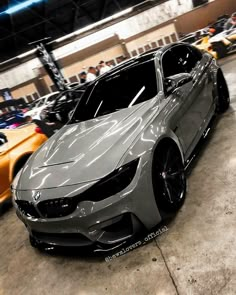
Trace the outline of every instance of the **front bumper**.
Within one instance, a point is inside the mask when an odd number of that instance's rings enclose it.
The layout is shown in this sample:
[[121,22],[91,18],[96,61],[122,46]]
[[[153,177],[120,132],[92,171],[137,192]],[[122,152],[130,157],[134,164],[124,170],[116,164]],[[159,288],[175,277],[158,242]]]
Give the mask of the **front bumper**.
[[[97,243],[107,245],[111,245],[119,243],[132,237],[139,231],[142,226],[149,229],[161,221],[161,217],[157,208],[153,192],[152,185],[150,153],[141,158],[136,173],[131,183],[121,192],[98,202],[84,201],[78,203],[76,210],[71,214],[63,217],[55,218],[44,218],[41,216],[37,218],[27,216],[19,208],[15,201],[14,202],[18,216],[26,226],[30,235],[34,237],[38,241],[57,246],[88,246]],[[79,184],[81,185],[69,186],[60,188],[40,190],[43,199],[55,199],[61,196],[74,195],[86,184]],[[37,202],[32,201],[32,191],[18,191],[16,199],[31,202],[37,210]]]

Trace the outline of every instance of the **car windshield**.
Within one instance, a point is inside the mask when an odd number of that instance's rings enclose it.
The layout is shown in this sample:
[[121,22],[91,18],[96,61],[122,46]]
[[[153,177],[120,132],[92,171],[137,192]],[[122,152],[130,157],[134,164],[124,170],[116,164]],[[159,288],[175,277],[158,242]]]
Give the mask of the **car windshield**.
[[84,90],[67,90],[67,91],[60,94],[58,96],[53,104],[53,107],[58,107],[62,106],[66,104],[73,104],[74,108],[78,101],[81,97],[84,92]]
[[44,100],[43,99],[41,100],[37,103],[35,107],[37,108],[43,106],[44,104]]
[[44,99],[40,98],[41,99],[38,99],[34,101],[30,104],[30,107],[31,109],[39,107],[42,105],[43,105],[43,103]]
[[127,68],[122,69],[107,75],[103,78],[89,86],[79,102],[73,115],[69,123],[73,123],[81,121],[85,121],[118,111],[119,110],[131,107],[137,104],[148,100],[156,96],[157,92],[157,88],[156,73],[153,59],[142,63],[137,63]]

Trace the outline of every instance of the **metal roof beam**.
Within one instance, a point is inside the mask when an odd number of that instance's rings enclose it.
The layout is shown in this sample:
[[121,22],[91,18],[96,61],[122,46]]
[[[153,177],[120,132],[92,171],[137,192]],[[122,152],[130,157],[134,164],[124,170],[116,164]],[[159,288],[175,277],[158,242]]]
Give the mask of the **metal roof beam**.
[[71,0],[71,1],[77,8],[78,10],[79,8],[79,11],[83,12],[85,15],[86,16],[93,22],[97,21],[87,10],[86,8],[81,6],[78,2],[77,0]]

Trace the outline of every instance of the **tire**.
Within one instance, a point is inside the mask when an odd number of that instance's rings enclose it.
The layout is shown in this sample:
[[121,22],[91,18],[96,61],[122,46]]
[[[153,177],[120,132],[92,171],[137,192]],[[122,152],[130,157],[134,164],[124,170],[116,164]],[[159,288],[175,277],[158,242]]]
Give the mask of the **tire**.
[[162,213],[167,214],[176,212],[180,209],[184,202],[186,194],[186,178],[182,158],[179,150],[177,146],[173,143],[164,144],[158,147],[154,155],[153,164],[153,171],[152,175],[153,179],[153,187],[156,201],[158,208]]
[[223,74],[221,71],[218,73],[217,82],[217,94],[218,94],[216,110],[217,110],[217,113],[224,113],[229,108],[230,104],[230,99],[228,87]]
[[227,51],[227,47],[221,42],[214,44],[213,49],[214,47],[214,49],[217,53],[217,55],[219,59],[224,57],[226,56],[228,52]]

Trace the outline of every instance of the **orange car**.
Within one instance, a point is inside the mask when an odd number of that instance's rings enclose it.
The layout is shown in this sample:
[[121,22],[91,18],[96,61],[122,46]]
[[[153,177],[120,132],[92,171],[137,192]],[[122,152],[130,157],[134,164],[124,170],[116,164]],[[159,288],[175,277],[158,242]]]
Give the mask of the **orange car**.
[[209,40],[210,40],[210,36],[208,35],[209,36],[204,36],[204,37],[197,41],[192,44],[193,45],[199,49],[199,50],[204,51],[208,51],[211,55],[212,53],[213,57],[217,59],[218,57],[217,52],[213,50],[212,45]]
[[31,124],[24,125],[16,129],[9,130],[5,129],[0,130],[1,134],[0,139],[0,208],[4,201],[10,199],[11,193],[10,189],[10,185],[13,179],[18,172],[24,165],[32,153],[37,150],[42,143],[48,139],[45,135],[36,132],[36,125],[31,123]]

